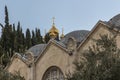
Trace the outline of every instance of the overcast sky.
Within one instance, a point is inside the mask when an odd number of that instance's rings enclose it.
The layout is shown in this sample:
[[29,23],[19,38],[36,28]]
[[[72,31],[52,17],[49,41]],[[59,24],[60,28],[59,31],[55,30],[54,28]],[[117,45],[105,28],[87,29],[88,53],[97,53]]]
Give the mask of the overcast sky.
[[107,21],[114,16],[120,13],[120,0],[0,0],[0,23],[4,24],[4,9],[5,5],[7,5],[9,13],[10,21],[10,23],[15,23],[17,26],[17,22],[20,21],[23,29],[24,29],[25,32],[26,28],[30,28],[30,30],[32,30],[36,28],[36,27],[41,29],[42,34],[44,34],[44,30],[46,29],[47,31],[51,28],[52,22],[52,17],[55,17],[55,24],[56,26],[59,30],[61,32],[63,26],[64,28],[64,33],[67,33],[74,30],[91,30],[98,21],[99,20]]

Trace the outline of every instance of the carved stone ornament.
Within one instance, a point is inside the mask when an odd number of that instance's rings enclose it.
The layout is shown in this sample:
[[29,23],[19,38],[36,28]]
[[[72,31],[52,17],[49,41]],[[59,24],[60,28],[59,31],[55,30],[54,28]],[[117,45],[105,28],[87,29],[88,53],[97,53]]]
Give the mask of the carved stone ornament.
[[68,50],[70,53],[71,55],[73,53],[76,47],[76,43],[74,38],[70,37],[68,40],[67,45]]

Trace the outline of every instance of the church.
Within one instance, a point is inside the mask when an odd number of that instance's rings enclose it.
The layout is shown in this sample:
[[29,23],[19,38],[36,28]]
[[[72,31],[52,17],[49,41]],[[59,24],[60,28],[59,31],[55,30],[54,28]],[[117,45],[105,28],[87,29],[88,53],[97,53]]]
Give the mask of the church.
[[[76,59],[81,60],[81,61],[85,59],[82,56],[83,52],[86,50],[95,43],[93,40],[94,39],[98,39],[101,37],[98,35],[106,35],[104,34],[110,35],[114,35],[114,33],[118,32],[119,34],[120,30],[120,14],[119,14],[115,16],[108,21],[103,21],[99,20],[92,29],[91,31],[85,30],[78,30],[70,32],[69,33],[65,35],[62,33],[60,42],[54,39],[59,35],[59,31],[55,25],[54,21],[51,28],[49,31],[50,36],[51,38],[47,44],[39,44],[34,46],[30,48],[22,55],[18,53],[15,53],[13,57],[12,56],[10,64],[5,68],[5,69],[11,73],[14,74],[17,72],[20,72],[20,75],[24,77],[25,79],[26,80],[65,80],[66,76],[66,74],[71,73],[73,72],[75,67],[73,63],[75,60]],[[117,35],[116,39],[117,43],[117,45],[120,49],[120,35]]]

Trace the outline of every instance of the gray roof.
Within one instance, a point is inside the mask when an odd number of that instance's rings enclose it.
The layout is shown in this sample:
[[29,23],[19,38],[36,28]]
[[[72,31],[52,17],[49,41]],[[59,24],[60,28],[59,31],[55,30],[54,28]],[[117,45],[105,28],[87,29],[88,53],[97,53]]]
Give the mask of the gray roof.
[[48,44],[40,44],[36,45],[28,49],[28,53],[29,51],[32,52],[35,57],[39,55],[43,50],[46,46]]
[[86,36],[89,32],[90,31],[84,30],[75,30],[77,31],[73,31],[65,35],[65,37],[60,41],[66,45],[69,38],[72,37],[78,42],[76,43],[80,43]]
[[[86,30],[77,30],[72,32],[71,32],[65,35],[65,37],[60,41],[54,41],[55,43],[60,45],[65,48],[67,47],[65,45],[67,44],[67,40],[71,37],[75,38],[78,44],[79,43],[86,37],[86,35],[90,32]],[[34,57],[36,57],[43,51],[47,44],[40,44],[36,45],[28,49],[28,53],[29,51],[33,53]]]
[[114,27],[120,29],[120,14],[119,14],[115,16],[108,21],[108,24],[112,27]]
[[60,41],[55,41],[56,44],[58,44],[63,47],[66,48],[65,44]]

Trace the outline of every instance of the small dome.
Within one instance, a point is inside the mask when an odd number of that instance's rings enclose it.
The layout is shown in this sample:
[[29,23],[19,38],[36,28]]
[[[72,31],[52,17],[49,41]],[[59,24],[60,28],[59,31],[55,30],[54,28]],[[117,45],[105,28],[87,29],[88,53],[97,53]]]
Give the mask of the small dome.
[[35,57],[39,55],[43,50],[46,46],[46,44],[40,44],[36,45],[28,49],[28,53],[29,51],[32,52]]
[[61,34],[60,38],[62,38],[60,39],[64,38],[64,34]]
[[63,31],[64,31],[62,27],[62,33],[60,37],[62,40],[64,38],[64,34]]
[[120,28],[120,14],[119,14],[115,16],[108,21],[108,23],[110,26],[114,26],[115,27]]
[[63,42],[65,44],[67,44],[68,39],[71,37],[72,37],[77,41],[75,42],[80,43],[86,36],[89,32],[90,31],[84,30],[75,30],[77,31],[73,31],[65,35],[65,37],[60,41]]

